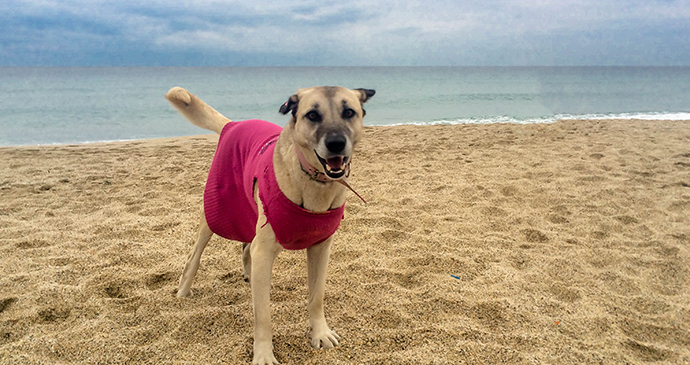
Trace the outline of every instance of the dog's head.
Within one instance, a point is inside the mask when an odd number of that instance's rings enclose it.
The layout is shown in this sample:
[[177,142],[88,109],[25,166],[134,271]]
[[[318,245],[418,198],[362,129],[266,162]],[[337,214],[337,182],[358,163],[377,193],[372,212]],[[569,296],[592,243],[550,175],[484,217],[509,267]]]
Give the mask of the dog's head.
[[292,138],[312,166],[322,166],[326,174],[333,179],[340,179],[346,172],[346,168],[351,159],[354,147],[360,138],[365,112],[362,105],[375,94],[375,90],[359,89],[352,90],[342,87],[333,87],[325,86],[300,89],[281,106],[280,113],[285,114],[292,112],[292,118],[288,127],[292,132]]

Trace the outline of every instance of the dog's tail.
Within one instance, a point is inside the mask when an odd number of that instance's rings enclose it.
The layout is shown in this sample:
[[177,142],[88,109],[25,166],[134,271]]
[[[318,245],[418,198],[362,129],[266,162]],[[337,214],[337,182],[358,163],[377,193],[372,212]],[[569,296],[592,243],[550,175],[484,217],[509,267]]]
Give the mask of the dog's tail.
[[193,124],[202,128],[210,130],[220,134],[223,128],[230,120],[185,89],[180,87],[174,87],[166,93],[165,97],[178,111],[181,114]]

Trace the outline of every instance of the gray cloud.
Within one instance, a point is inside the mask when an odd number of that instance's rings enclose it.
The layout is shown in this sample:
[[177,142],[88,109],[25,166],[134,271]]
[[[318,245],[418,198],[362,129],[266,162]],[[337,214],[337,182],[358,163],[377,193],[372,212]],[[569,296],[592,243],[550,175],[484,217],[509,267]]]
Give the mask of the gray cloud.
[[690,65],[690,4],[686,1],[558,0],[414,1],[246,1],[124,1],[118,2],[75,0],[6,0],[0,7],[0,65],[23,64],[199,64],[315,65],[542,65],[615,64]]

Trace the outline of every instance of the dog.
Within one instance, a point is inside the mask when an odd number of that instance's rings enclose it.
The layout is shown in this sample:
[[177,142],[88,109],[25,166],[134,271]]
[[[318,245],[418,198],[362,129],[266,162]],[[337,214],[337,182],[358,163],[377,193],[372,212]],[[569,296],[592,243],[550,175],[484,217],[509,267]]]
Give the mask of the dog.
[[168,91],[165,98],[191,123],[219,134],[220,138],[204,192],[204,212],[201,218],[197,241],[188,258],[179,282],[177,297],[188,297],[204,249],[214,233],[243,243],[244,278],[251,286],[254,316],[253,364],[279,364],[273,352],[270,307],[270,282],[274,260],[283,249],[306,249],[309,287],[308,308],[311,330],[311,345],[316,349],[339,346],[340,337],[328,326],[323,308],[327,268],[333,234],[337,229],[343,216],[345,200],[349,186],[345,180],[349,174],[354,149],[361,137],[365,112],[362,105],[375,94],[375,90],[325,86],[300,89],[278,108],[281,115],[292,114],[289,123],[283,128],[267,122],[256,120],[233,122],[183,88],[175,87]]

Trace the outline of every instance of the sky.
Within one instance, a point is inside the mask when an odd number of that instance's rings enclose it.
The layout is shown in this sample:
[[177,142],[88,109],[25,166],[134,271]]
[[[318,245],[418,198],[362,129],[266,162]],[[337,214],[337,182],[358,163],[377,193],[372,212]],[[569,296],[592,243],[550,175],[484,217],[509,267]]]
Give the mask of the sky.
[[690,66],[690,0],[481,0],[477,1],[415,0],[400,1],[378,0],[331,1],[221,0],[1,0],[0,5],[0,66],[389,66]]

